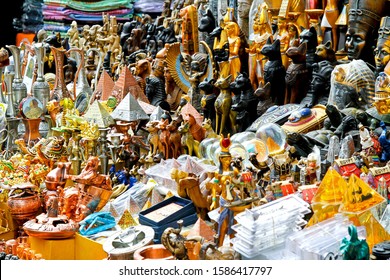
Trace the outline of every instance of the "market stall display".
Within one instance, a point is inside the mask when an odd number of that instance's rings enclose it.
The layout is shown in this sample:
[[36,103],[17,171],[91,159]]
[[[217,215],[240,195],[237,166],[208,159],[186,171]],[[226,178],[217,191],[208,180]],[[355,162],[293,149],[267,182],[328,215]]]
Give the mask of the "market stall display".
[[[374,7],[371,2],[350,0],[349,10],[339,1],[329,1],[325,7],[314,1],[305,6],[303,1],[231,1],[224,13],[212,5],[223,1],[161,1],[161,14],[154,16],[143,14],[132,18],[133,1],[77,1],[49,0],[43,4],[44,20],[64,21],[65,34],[45,35],[47,22],[37,34],[37,41],[18,46],[10,44],[0,50],[1,87],[0,96],[0,175],[1,207],[7,241],[2,251],[22,259],[61,259],[57,249],[64,248],[63,259],[176,259],[180,260],[217,259],[386,259],[389,239],[389,199],[390,119],[388,113],[390,73],[387,52],[388,1],[379,1]],[[96,248],[96,255],[86,254],[85,247]],[[344,37],[336,31],[342,24],[346,32]],[[146,10],[140,2],[134,7]],[[376,47],[375,55],[366,51]],[[342,23],[348,11],[347,23]]]

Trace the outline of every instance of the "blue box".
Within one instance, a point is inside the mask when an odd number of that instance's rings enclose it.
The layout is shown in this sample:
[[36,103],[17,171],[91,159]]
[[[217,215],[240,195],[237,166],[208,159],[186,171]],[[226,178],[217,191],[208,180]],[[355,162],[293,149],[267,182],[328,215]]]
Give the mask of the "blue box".
[[[196,209],[192,201],[177,196],[173,196],[139,213],[139,222],[140,224],[158,228],[163,225],[170,224],[168,223],[175,222],[175,223],[179,220],[196,213]],[[156,219],[152,219],[153,213]],[[166,209],[167,207],[171,207],[171,209]],[[174,212],[166,211],[166,210],[171,210]],[[159,213],[163,211],[165,213]]]

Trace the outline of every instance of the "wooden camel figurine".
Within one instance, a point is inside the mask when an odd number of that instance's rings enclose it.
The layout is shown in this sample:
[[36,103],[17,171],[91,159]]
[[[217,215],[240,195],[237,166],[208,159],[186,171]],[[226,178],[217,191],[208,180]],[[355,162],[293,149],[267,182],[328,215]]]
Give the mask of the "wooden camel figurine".
[[232,95],[230,89],[229,89],[231,81],[232,76],[230,74],[227,78],[221,77],[216,81],[215,86],[220,89],[220,93],[217,98],[214,105],[216,112],[216,127],[215,132],[219,135],[224,132],[230,120],[230,125],[229,129],[231,133],[236,133],[236,124],[235,126],[236,112],[231,111],[232,99]]
[[[197,212],[202,219],[206,219],[207,214],[209,209],[209,204],[206,197],[204,197],[200,189],[200,185],[199,178],[195,174],[191,174],[187,173],[187,176],[178,180],[177,192],[180,197],[186,198],[190,198],[193,202],[196,208]],[[171,177],[174,177],[175,171],[171,172]]]

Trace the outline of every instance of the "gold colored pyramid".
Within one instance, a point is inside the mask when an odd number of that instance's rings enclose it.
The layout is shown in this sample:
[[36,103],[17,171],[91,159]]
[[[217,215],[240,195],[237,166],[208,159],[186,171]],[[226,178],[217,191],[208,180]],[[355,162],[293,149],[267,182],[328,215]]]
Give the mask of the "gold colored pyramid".
[[120,229],[125,229],[131,226],[135,226],[140,224],[136,221],[136,220],[127,209],[126,209],[123,214],[120,220],[119,219],[118,225],[122,228]]
[[342,202],[344,193],[347,188],[347,183],[343,178],[334,168],[330,167],[326,173],[314,197],[313,196],[312,204],[320,203],[325,204],[339,204]]
[[367,236],[366,240],[369,246],[371,252],[374,245],[382,242],[390,240],[390,233],[386,231],[386,230],[379,222],[370,211],[366,211],[361,214],[357,215],[352,215],[351,214],[350,219],[354,224],[356,226],[363,226],[366,228]]
[[312,204],[312,206],[313,214],[308,223],[306,226],[307,227],[311,226],[318,223],[333,217],[335,214],[339,213],[339,210],[341,203],[335,204],[318,203],[316,204]]
[[164,200],[165,200],[175,195],[170,191],[169,190],[165,196]]
[[266,141],[266,145],[270,154],[274,154],[279,152],[283,149],[270,137],[268,137]]
[[356,213],[356,214],[364,212],[377,205],[384,202],[385,198],[383,197],[373,189],[366,183],[356,175],[352,174],[348,182],[348,186],[344,194],[342,204],[339,210],[342,213],[352,214]]
[[143,211],[151,207],[152,205],[151,200],[149,197],[148,199],[142,208],[141,211]]

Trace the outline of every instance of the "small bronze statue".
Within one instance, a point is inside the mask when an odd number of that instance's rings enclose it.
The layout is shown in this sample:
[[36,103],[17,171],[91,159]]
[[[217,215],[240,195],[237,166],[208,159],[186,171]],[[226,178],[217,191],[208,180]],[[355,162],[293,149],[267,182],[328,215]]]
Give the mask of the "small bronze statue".
[[236,112],[231,111],[232,99],[232,94],[230,88],[231,78],[231,75],[225,78],[221,77],[215,82],[215,87],[220,88],[220,93],[217,98],[215,102],[216,120],[216,126],[215,130],[218,135],[225,132],[225,130],[234,133],[236,132]]

